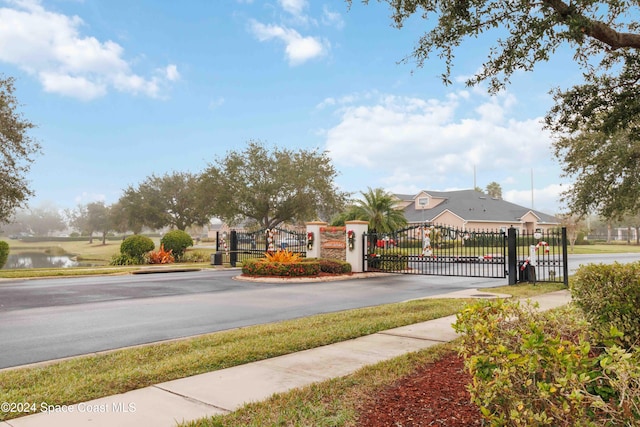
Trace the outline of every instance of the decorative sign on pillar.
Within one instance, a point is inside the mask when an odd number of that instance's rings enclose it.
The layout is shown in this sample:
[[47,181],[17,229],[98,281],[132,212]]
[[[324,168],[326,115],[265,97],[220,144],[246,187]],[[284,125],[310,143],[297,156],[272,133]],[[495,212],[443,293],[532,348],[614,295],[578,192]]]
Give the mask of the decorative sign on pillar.
[[310,231],[310,232],[307,233],[307,248],[308,250],[312,250],[313,249],[314,239],[314,233]]
[[347,233],[348,246],[349,250],[353,250],[355,245],[355,233],[353,230],[349,230]]

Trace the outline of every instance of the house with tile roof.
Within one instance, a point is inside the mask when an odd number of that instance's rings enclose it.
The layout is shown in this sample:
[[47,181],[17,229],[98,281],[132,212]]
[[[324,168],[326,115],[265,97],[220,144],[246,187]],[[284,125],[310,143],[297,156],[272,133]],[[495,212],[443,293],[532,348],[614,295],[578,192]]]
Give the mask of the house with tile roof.
[[443,191],[423,191],[414,195],[394,194],[398,201],[397,207],[402,208],[409,224],[429,223],[449,226],[466,230],[505,230],[512,226],[520,231],[531,233],[538,231],[543,231],[560,226],[561,221],[554,216],[529,208],[517,205],[501,199],[493,198],[481,192],[475,190]]

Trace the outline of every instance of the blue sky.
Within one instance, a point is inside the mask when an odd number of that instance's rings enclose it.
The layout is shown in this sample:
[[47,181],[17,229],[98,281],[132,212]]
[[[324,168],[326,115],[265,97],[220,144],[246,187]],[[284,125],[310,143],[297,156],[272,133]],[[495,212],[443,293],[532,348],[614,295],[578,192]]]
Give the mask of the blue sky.
[[531,207],[533,181],[535,208],[552,214],[562,210],[557,196],[568,183],[560,177],[560,165],[552,156],[550,137],[539,122],[553,102],[547,91],[555,86],[566,87],[581,81],[570,51],[562,51],[530,73],[518,73],[505,93],[490,97],[483,87],[466,88],[462,80],[480,68],[490,41],[481,39],[466,43],[457,53],[452,85],[444,86],[439,78],[445,65],[435,57],[422,68],[399,62],[409,54],[428,23],[413,18],[401,31],[392,27],[388,5],[374,1],[368,7],[355,0],[350,10],[343,0],[191,0],[187,2],[155,0],[0,0],[0,73],[17,78],[16,91],[23,115],[38,126],[31,134],[42,144],[43,154],[37,157],[28,178],[36,194],[30,205],[52,204],[65,209],[95,201],[116,202],[126,187],[140,183],[152,174],[161,175],[175,171],[198,173],[230,150],[242,150],[249,140],[261,140],[269,146],[326,150],[340,173],[336,182],[342,190],[358,193],[370,187],[408,194],[424,189],[439,191],[470,188],[498,181],[506,200]]

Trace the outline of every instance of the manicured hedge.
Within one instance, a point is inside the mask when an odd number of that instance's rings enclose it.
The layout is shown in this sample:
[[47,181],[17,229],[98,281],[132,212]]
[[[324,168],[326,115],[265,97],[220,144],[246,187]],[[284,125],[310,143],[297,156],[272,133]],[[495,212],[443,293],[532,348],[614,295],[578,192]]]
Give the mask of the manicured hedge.
[[318,262],[320,266],[320,271],[324,273],[335,274],[346,274],[351,273],[352,269],[351,264],[347,262],[338,259],[322,258],[306,258],[301,262]]
[[291,277],[314,276],[318,275],[320,272],[320,266],[319,262],[303,262],[305,261],[288,263],[272,262],[265,262],[264,259],[250,259],[244,261],[242,267],[242,273],[246,275],[255,276],[278,276]]

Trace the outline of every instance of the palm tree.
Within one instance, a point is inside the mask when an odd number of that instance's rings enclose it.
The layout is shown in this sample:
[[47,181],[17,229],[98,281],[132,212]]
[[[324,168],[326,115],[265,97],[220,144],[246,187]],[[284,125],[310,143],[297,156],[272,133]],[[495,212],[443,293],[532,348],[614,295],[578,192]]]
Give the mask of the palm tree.
[[399,229],[407,225],[407,221],[402,210],[396,208],[394,196],[380,188],[373,189],[369,188],[367,192],[361,192],[365,200],[356,200],[355,211],[357,215],[357,219],[369,221],[369,229],[379,232],[391,232]]

